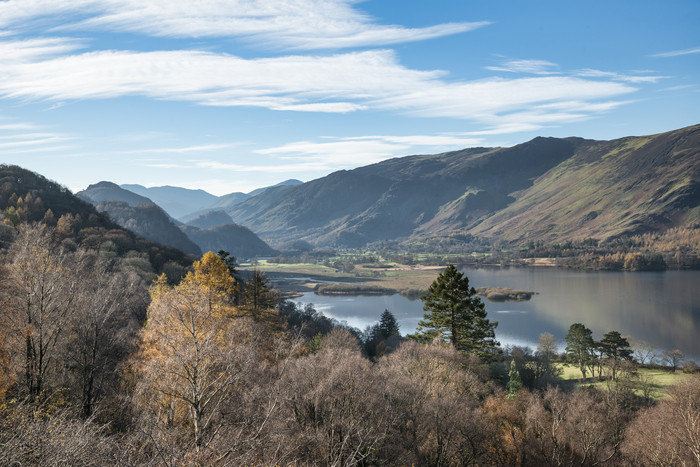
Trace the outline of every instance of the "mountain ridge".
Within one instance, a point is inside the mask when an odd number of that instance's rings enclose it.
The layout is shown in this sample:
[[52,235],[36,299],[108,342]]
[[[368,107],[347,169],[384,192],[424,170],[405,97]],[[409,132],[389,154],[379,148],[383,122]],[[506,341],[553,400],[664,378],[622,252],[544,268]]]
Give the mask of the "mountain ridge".
[[[459,231],[494,240],[503,240],[519,244],[530,241],[563,241],[590,237],[601,240],[648,231],[659,231],[691,221],[697,217],[697,195],[700,176],[700,124],[661,134],[601,141],[578,138],[539,138],[508,148],[473,148],[439,154],[400,157],[351,170],[342,170],[298,186],[274,188],[225,210],[235,222],[249,227],[274,246],[301,239],[319,246],[359,247],[373,242],[418,240]],[[653,187],[654,193],[645,193],[646,186]],[[616,199],[624,201],[624,206],[616,206]]]
[[93,204],[98,211],[106,213],[111,219],[122,227],[131,231],[149,240],[176,248],[186,253],[198,256],[202,253],[201,249],[177,226],[172,218],[160,207],[148,198],[142,196],[120,187],[112,182],[102,181],[76,193],[77,197]]

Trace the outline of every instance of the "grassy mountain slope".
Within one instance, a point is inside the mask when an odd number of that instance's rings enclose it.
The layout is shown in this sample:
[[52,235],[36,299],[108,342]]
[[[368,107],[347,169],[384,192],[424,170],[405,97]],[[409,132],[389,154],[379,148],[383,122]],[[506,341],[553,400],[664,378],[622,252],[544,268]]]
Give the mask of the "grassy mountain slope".
[[583,147],[572,157],[536,180],[532,187],[515,194],[516,201],[487,219],[471,231],[475,234],[518,242],[534,239],[547,242],[587,238],[606,239],[653,231],[663,231],[671,227],[687,225],[700,219],[700,125],[654,136],[624,138],[608,142],[594,142]]
[[[474,148],[450,153],[397,158],[349,171],[340,171],[302,185],[273,188],[228,210],[234,221],[248,226],[273,243],[301,238],[320,245],[360,246],[371,241],[410,237],[426,224],[444,218],[448,220],[456,215],[473,221],[504,207],[510,202],[509,193],[529,187],[532,180],[572,155],[580,140],[561,140],[550,138],[540,138],[509,149]],[[435,226],[437,231],[464,225],[464,219],[441,226]],[[446,215],[444,207],[456,201],[460,204]]]
[[272,188],[227,210],[235,222],[248,226],[274,245],[302,238],[317,245],[360,246],[372,241],[428,238],[460,231],[490,238],[521,242],[532,240],[549,242],[592,237],[602,239],[683,225],[698,219],[700,125],[658,135],[624,138],[612,141],[595,141],[578,138],[540,138],[509,148],[476,148],[442,154],[402,157],[348,171],[340,171],[302,185]]
[[219,197],[217,200],[203,208],[182,216],[179,219],[183,222],[188,223],[192,220],[209,212],[230,209],[234,206],[250,198],[260,194],[273,187],[284,186],[290,186],[302,184],[301,181],[294,179],[289,179],[272,186],[260,188],[247,193],[237,192],[230,193]]
[[292,186],[299,185],[303,183],[299,180],[295,179],[289,179],[271,186],[259,188],[246,194],[250,197],[252,197],[262,193],[263,192],[272,187],[283,186]]

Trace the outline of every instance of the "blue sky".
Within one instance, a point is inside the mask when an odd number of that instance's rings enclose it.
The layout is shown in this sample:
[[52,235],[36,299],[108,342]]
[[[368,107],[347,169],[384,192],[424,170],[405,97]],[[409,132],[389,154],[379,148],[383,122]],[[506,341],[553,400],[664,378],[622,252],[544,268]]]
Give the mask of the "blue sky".
[[509,146],[540,136],[578,136],[601,139],[657,133],[700,123],[700,2],[694,0],[663,2],[639,0],[610,2],[467,0],[400,1],[304,0],[0,0],[0,162],[21,165],[78,191],[100,180],[157,186],[166,184],[206,190],[217,195],[254,189],[294,177],[306,181],[331,173],[403,155],[435,153],[475,146]]

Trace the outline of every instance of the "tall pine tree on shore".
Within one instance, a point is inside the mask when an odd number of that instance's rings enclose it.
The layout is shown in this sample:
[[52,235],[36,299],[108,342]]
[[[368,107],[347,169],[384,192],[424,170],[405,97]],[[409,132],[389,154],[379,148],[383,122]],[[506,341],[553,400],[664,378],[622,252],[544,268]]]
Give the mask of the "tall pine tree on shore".
[[427,293],[421,297],[426,312],[415,334],[411,337],[424,342],[439,338],[450,343],[458,350],[462,352],[472,352],[482,358],[489,359],[499,350],[499,344],[495,339],[495,329],[499,323],[488,321],[484,304],[481,299],[477,296],[474,288],[469,286],[469,280],[464,274],[458,271],[454,265],[449,265],[436,279],[429,288]]
[[573,323],[570,327],[565,339],[567,344],[565,351],[565,357],[567,362],[578,366],[585,380],[587,368],[594,359],[593,353],[596,346],[592,336],[592,331],[581,323]]

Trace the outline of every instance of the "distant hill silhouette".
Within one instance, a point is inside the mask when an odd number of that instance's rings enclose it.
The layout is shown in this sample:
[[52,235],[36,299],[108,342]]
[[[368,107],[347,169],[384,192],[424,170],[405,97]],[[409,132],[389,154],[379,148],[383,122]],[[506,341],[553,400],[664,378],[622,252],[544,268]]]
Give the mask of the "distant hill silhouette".
[[178,187],[170,186],[153,187],[147,188],[141,185],[133,184],[122,184],[120,187],[150,199],[168,213],[168,214],[176,219],[184,215],[203,208],[216,201],[218,197],[203,190],[195,190]]
[[222,225],[233,224],[231,217],[222,210],[217,210],[213,211],[210,211],[197,217],[187,222],[186,225],[205,229]]
[[258,195],[266,191],[267,189],[280,186],[292,186],[304,183],[295,179],[290,179],[279,183],[270,187],[265,187],[254,190],[248,193],[236,192],[221,196],[214,202],[203,208],[182,216],[178,219],[186,223],[193,219],[211,211],[231,209],[234,206],[250,198]]
[[125,202],[131,206],[137,206],[140,204],[153,204],[153,201],[148,198],[122,188],[114,183],[107,181],[103,181],[98,183],[90,185],[84,190],[77,192],[76,196],[92,204],[103,201],[121,201]]
[[226,250],[238,258],[250,258],[258,256],[269,256],[277,253],[251,231],[244,227],[234,224],[230,217],[222,210],[208,212],[192,220],[179,228],[166,212],[147,198],[133,193],[110,182],[99,182],[78,193],[80,197],[95,204],[99,212],[106,212],[110,218],[123,227],[148,239],[177,248],[187,253],[198,255],[206,251]]
[[158,206],[149,199],[126,190],[113,183],[104,181],[90,186],[77,194],[77,196],[95,205],[98,211],[107,213],[112,220],[116,222],[122,227],[152,241],[171,246],[184,252],[198,256],[202,253],[199,247],[184,234],[163,209]]
[[242,259],[264,256],[273,256],[279,254],[256,235],[248,228],[235,224],[225,224],[216,226],[206,229],[200,228],[190,225],[185,225],[180,228],[204,251],[216,251],[223,250],[227,251],[237,258]]

